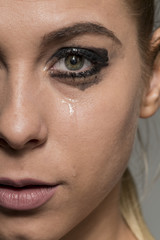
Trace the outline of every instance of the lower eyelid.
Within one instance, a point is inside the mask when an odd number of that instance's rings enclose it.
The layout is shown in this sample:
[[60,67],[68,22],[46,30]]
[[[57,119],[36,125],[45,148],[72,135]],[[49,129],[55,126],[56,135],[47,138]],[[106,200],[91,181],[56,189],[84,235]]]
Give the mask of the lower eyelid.
[[55,80],[62,84],[75,88],[77,88],[82,91],[86,90],[88,88],[93,86],[94,85],[98,85],[102,80],[103,79],[101,75],[97,74],[94,75],[89,77],[88,76],[87,80],[85,80],[81,78],[80,79],[74,78],[75,79],[71,78],[70,78],[66,80],[65,78],[60,78],[56,77]]
[[55,76],[57,75],[52,75],[52,74],[51,72],[50,77],[53,78],[59,82],[63,83],[67,85],[74,85],[72,86],[85,85],[95,83],[95,79],[97,80],[98,78],[98,74],[93,75],[91,76],[86,77],[88,78],[82,77],[80,78],[76,77],[72,78],[74,77],[62,77],[59,75]]
[[83,82],[88,82],[88,78],[89,78],[97,74],[101,71],[102,67],[98,66],[93,66],[91,69],[84,71],[75,72],[71,71],[69,72],[68,70],[67,72],[59,71],[55,72],[52,68],[50,72],[50,76],[51,78],[66,79],[64,80],[69,79],[73,79],[73,80],[77,78],[78,79],[77,81],[81,82],[81,79],[83,79]]

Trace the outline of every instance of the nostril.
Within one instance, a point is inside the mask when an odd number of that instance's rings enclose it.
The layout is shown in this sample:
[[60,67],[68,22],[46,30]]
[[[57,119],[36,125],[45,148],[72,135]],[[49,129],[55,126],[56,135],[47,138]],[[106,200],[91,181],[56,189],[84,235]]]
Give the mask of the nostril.
[[39,140],[35,139],[31,139],[33,140],[28,141],[28,143],[35,144],[35,145],[39,144]]
[[31,140],[26,143],[26,145],[29,147],[33,147],[31,148],[37,147],[40,143],[40,141],[36,139],[31,139]]
[[25,144],[26,146],[27,147],[32,148],[36,148],[38,146],[43,144],[43,141],[41,141],[38,139],[32,139]]
[[1,138],[0,139],[0,147],[9,147],[9,145],[6,140],[5,140]]
[[32,139],[27,142],[23,144],[18,144],[18,145],[14,143],[8,143],[5,139],[1,138],[0,139],[0,147],[8,149],[9,148],[15,150],[21,150],[22,148],[31,147],[33,148],[36,147],[42,143],[37,139]]

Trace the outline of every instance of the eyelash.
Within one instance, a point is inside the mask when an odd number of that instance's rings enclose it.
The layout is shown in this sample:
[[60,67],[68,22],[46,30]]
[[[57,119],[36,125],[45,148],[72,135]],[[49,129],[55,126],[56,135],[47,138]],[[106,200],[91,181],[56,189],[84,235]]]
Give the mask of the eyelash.
[[[97,76],[96,78],[91,77],[93,76],[100,72],[102,68],[107,67],[109,63],[108,52],[106,49],[97,48],[93,48],[89,49],[77,47],[65,47],[67,48],[62,48],[57,51],[51,58],[49,61],[50,62],[49,74],[51,78],[58,78],[58,80],[64,83],[72,85],[83,85],[88,84],[95,83],[95,78],[96,80],[97,82]],[[56,69],[56,66],[65,65],[65,62],[68,57],[75,57],[80,59],[84,61],[81,68],[77,71],[74,70],[72,71],[68,69],[67,71]],[[86,64],[87,68],[83,66]]]

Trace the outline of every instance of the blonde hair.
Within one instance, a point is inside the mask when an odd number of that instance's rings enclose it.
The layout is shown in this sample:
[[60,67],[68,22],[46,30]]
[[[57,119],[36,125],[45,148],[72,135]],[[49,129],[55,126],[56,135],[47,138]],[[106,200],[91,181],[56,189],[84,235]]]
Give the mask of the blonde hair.
[[138,240],[154,240],[153,236],[152,236],[147,227],[143,218],[140,205],[139,203],[138,196],[135,183],[133,179],[132,175],[129,169],[127,169],[124,174],[122,180],[121,188],[120,203],[120,207],[123,218],[126,223],[133,233],[137,239]]

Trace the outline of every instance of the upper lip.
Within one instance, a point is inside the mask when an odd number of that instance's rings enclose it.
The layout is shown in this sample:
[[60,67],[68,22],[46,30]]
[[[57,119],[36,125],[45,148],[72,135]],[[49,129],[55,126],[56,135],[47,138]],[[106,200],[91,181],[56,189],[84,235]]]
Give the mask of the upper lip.
[[58,185],[58,183],[54,184],[52,184],[39,180],[31,178],[20,179],[18,180],[13,180],[8,178],[2,177],[4,178],[0,178],[0,185],[5,185],[15,187],[20,187],[18,188],[22,187],[35,185],[52,186]]

